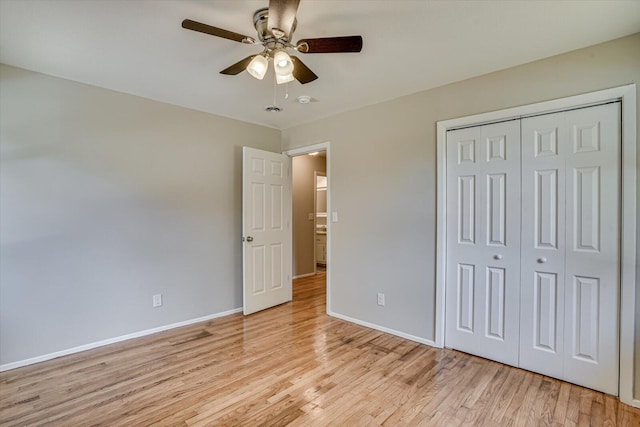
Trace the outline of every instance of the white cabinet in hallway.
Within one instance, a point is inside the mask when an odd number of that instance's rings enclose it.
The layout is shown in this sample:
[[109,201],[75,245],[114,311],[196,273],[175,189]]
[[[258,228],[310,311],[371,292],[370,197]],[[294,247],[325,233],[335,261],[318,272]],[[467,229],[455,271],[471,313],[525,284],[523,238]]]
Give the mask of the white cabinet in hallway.
[[315,241],[316,249],[316,263],[322,266],[326,266],[326,234],[316,233]]

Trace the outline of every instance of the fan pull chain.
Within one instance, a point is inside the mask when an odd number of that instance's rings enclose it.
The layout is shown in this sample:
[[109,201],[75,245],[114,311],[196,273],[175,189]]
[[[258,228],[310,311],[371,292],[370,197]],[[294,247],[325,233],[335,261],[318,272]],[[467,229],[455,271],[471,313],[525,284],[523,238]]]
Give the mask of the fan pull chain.
[[289,95],[288,88],[289,84],[288,82],[284,85],[286,85],[285,90],[285,99],[288,99]]
[[276,106],[277,106],[277,83],[275,74],[274,73],[273,88],[273,105]]

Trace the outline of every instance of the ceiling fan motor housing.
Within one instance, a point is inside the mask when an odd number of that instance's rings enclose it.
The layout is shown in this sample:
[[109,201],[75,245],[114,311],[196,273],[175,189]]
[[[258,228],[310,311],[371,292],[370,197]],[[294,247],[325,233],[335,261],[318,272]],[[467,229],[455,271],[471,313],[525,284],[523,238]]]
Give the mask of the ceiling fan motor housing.
[[[267,43],[281,41],[285,43],[289,42],[289,38],[292,37],[297,25],[297,18],[294,21],[288,38],[285,33],[277,29],[273,29],[273,33],[268,27],[268,18],[269,8],[261,8],[254,13],[254,26],[257,32],[259,40],[263,43]],[[270,48],[270,46],[264,45]]]

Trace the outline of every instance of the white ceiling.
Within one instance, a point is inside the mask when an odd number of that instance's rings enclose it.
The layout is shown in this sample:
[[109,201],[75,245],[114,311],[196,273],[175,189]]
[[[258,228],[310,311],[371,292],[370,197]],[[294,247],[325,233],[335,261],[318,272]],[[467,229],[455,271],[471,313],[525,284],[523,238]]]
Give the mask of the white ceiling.
[[[285,84],[277,87],[277,105],[284,109],[279,113],[267,113],[263,108],[274,102],[273,70],[260,82],[244,72],[237,76],[222,76],[218,71],[261,49],[180,28],[181,20],[188,18],[250,36],[255,36],[252,20],[254,11],[268,5],[268,1],[125,0],[0,0],[0,62],[64,78],[236,119],[282,129],[322,117],[376,103],[620,37],[640,31],[640,0],[526,1],[416,0],[410,1],[332,0],[302,0],[297,14],[298,24],[294,39],[361,34],[365,42],[360,54],[297,54],[320,78],[306,85],[295,82],[288,85],[289,99],[284,99]],[[294,100],[300,95],[310,95],[315,101],[303,106]]]

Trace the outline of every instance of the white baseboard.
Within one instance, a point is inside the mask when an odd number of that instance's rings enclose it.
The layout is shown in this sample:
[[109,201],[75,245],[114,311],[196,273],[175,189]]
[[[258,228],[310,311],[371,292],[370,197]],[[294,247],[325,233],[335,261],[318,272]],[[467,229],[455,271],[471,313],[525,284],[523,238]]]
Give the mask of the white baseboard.
[[242,307],[201,317],[171,324],[141,331],[92,343],[79,346],[15,362],[0,365],[0,372],[9,370],[53,359],[59,357],[68,355],[127,340],[141,337],[168,330],[201,322],[237,313],[242,311]]
[[313,272],[310,272],[312,273],[308,273],[294,276],[293,279],[297,279],[302,278],[314,276],[317,273]]
[[633,400],[628,401],[624,399],[620,398],[620,401],[625,404],[638,408],[640,408],[640,400],[636,399],[631,399]]
[[328,315],[353,323],[383,332],[398,336],[416,342],[434,347],[438,347],[434,341],[401,332],[388,328],[374,324],[347,316],[338,313],[332,312],[328,312]]

